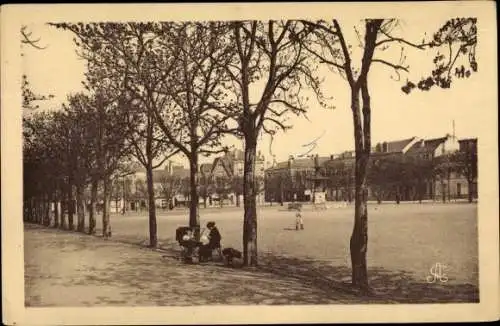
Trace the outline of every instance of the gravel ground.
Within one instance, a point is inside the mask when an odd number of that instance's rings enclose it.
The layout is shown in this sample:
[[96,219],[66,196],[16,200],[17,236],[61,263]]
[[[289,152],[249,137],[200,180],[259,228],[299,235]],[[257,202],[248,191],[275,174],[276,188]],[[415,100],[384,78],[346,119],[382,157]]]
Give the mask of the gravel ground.
[[[475,204],[400,204],[369,205],[369,236],[368,259],[370,283],[376,293],[369,297],[354,293],[349,286],[350,270],[348,246],[352,225],[353,207],[333,208],[321,211],[304,210],[305,231],[294,231],[294,213],[284,211],[277,207],[267,207],[259,209],[259,236],[260,266],[256,269],[227,268],[218,263],[209,263],[201,265],[186,265],[176,259],[178,248],[173,240],[176,226],[184,225],[188,214],[182,210],[158,212],[158,232],[161,251],[154,251],[143,247],[147,244],[148,226],[146,214],[112,215],[113,238],[109,240],[67,231],[49,229],[25,224],[25,293],[27,306],[122,306],[126,305],[155,306],[216,304],[297,304],[478,302],[478,285],[477,208]],[[232,208],[201,210],[202,224],[215,219],[223,237],[223,245],[241,249],[242,210]],[[435,263],[445,264],[448,281],[429,284],[426,279]]]

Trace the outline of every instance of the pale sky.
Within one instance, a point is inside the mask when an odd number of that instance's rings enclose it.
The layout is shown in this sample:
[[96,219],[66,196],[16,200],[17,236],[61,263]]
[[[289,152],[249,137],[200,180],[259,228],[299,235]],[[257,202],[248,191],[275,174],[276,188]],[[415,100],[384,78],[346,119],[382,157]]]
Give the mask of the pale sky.
[[[400,89],[407,76],[403,71],[399,82],[391,79],[392,72],[390,68],[374,63],[369,76],[372,104],[372,143],[408,138],[415,136],[425,138],[441,137],[448,133],[452,134],[452,121],[455,121],[456,136],[460,138],[476,137],[480,134],[483,114],[479,114],[480,110],[484,110],[492,100],[481,95],[481,60],[479,56],[479,72],[464,80],[455,80],[451,89],[443,90],[435,88],[428,92],[414,91],[409,95],[404,94]],[[325,92],[334,97],[333,102],[336,108],[332,110],[324,109],[314,102],[310,103],[311,108],[308,114],[309,121],[302,117],[290,116],[289,123],[293,124],[293,129],[276,136],[271,150],[278,161],[286,160],[290,154],[302,154],[308,149],[304,145],[323,134],[312,154],[326,155],[354,149],[352,115],[350,109],[348,84],[333,73],[325,69]],[[48,47],[43,51],[25,47],[24,69],[35,92],[45,94],[54,94],[56,98],[40,105],[44,108],[58,108],[65,99],[67,94],[82,90],[83,74],[85,70],[85,62],[77,57],[72,39],[73,34],[45,25],[35,24],[29,26],[35,38],[41,37],[40,45]],[[406,52],[411,75],[418,80],[423,73],[430,71],[432,56],[429,52],[409,49]],[[416,42],[421,42],[425,31],[413,26],[425,26],[419,21],[405,21],[398,31]],[[346,38],[355,47],[357,43],[353,28],[354,22],[341,21]],[[264,136],[258,145],[268,161],[272,161],[269,151],[269,137]],[[432,33],[445,19],[425,22],[428,27],[427,33]],[[242,141],[232,139],[229,143],[241,148]],[[186,162],[181,156],[174,159],[181,164]],[[387,58],[386,54],[380,54],[380,58]],[[208,160],[200,157],[200,161],[204,162]],[[478,53],[481,44],[479,40]]]

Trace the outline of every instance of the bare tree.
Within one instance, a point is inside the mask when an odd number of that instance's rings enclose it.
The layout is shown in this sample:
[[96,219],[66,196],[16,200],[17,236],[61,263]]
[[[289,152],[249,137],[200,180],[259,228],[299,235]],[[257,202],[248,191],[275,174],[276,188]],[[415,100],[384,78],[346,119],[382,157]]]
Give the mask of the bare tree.
[[148,188],[150,243],[150,247],[156,247],[157,241],[156,208],[154,203],[155,197],[153,183],[153,169],[159,167],[170,157],[179,151],[170,147],[169,143],[159,137],[159,130],[153,112],[163,105],[164,97],[158,95],[160,89],[170,88],[165,85],[176,62],[176,55],[172,51],[176,50],[169,42],[169,25],[152,23],[98,23],[93,24],[54,24],[57,27],[69,30],[79,38],[74,42],[81,48],[80,55],[94,66],[99,68],[101,76],[114,81],[108,85],[115,88],[115,92],[122,92],[127,95],[122,108],[124,116],[128,118],[128,128],[132,131],[129,135],[129,141],[133,148],[133,154],[136,158],[146,169],[146,179]]
[[127,119],[122,113],[127,102],[123,99],[122,94],[114,95],[108,92],[105,84],[106,80],[102,78],[98,81],[89,76],[89,88],[96,89],[96,93],[92,95],[91,101],[89,103],[89,110],[93,117],[93,126],[89,132],[89,137],[94,140],[95,160],[95,169],[93,169],[92,192],[91,190],[92,201],[95,203],[97,199],[97,181],[102,181],[103,185],[103,209],[102,214],[103,228],[102,232],[104,237],[111,237],[110,212],[110,203],[112,187],[111,178],[117,172],[124,169],[124,165],[128,163],[126,160],[131,154],[131,147],[128,141],[131,131],[129,127]]
[[[371,100],[368,74],[373,64],[379,64],[389,68],[399,76],[401,72],[408,72],[409,68],[404,61],[405,56],[403,51],[404,47],[422,50],[432,48],[447,48],[445,54],[437,53],[434,61],[436,68],[429,77],[422,80],[416,85],[409,81],[402,89],[406,94],[416,87],[422,90],[427,90],[434,86],[445,88],[450,86],[454,69],[458,63],[457,58],[467,58],[472,71],[477,70],[477,64],[475,60],[476,28],[476,19],[470,18],[448,20],[434,35],[433,39],[428,42],[416,43],[394,34],[399,21],[392,19],[368,19],[363,22],[364,35],[355,27],[357,39],[351,41],[346,38],[338,20],[313,22],[307,21],[302,22],[311,29],[311,35],[315,36],[315,43],[320,46],[307,46],[307,50],[321,62],[340,74],[350,87],[351,109],[353,118],[356,159],[355,164],[355,207],[354,226],[350,243],[353,286],[364,291],[369,291],[366,257],[368,238],[367,188],[366,179],[371,147]],[[399,61],[395,62],[390,58],[383,58],[382,54],[391,46],[399,46],[402,50]],[[361,48],[362,54],[361,62],[357,65],[353,60],[352,50],[357,47]],[[460,67],[456,72],[456,77],[468,77],[471,71]]]
[[227,75],[222,67],[231,57],[231,47],[223,43],[224,25],[220,23],[198,23],[181,23],[168,25],[172,35],[175,35],[174,43],[179,52],[176,68],[171,78],[176,80],[159,93],[163,96],[163,105],[153,110],[159,126],[167,140],[188,159],[190,172],[190,210],[189,225],[194,228],[199,226],[197,179],[199,154],[208,155],[222,152],[221,135],[230,130],[227,123],[230,118],[226,111],[231,108],[224,104]]
[[[291,127],[285,123],[286,115],[290,113],[298,115],[305,113],[307,108],[306,101],[299,92],[305,84],[314,90],[319,99],[324,99],[319,88],[320,81],[313,75],[314,67],[308,60],[308,56],[300,39],[302,37],[297,30],[297,22],[289,21],[241,21],[230,23],[232,33],[229,40],[238,51],[232,62],[224,65],[232,81],[233,98],[231,99],[240,110],[235,113],[234,118],[239,124],[239,134],[245,141],[244,173],[243,182],[244,206],[243,244],[244,265],[257,266],[257,225],[255,168],[257,141],[260,132],[266,132],[272,136],[279,130],[285,130]],[[258,90],[255,97],[250,92],[250,88]]]

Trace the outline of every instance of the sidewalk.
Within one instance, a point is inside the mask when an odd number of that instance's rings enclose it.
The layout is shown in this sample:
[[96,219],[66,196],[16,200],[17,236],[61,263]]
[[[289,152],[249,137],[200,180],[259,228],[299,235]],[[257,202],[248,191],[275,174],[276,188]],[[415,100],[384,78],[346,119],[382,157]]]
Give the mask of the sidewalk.
[[326,262],[260,254],[260,268],[252,269],[228,268],[216,263],[209,263],[201,265],[186,265],[177,260],[174,252],[159,252],[138,246],[71,232],[43,228],[35,225],[25,225],[25,301],[28,306],[174,306],[220,304],[236,305],[249,304],[308,304],[375,303],[478,302],[477,287],[466,284],[452,285],[424,284],[415,282],[410,275],[400,272],[392,272],[377,268],[370,271],[370,283],[377,292],[377,296],[363,297],[353,292],[349,286],[350,269],[344,266],[332,266]]

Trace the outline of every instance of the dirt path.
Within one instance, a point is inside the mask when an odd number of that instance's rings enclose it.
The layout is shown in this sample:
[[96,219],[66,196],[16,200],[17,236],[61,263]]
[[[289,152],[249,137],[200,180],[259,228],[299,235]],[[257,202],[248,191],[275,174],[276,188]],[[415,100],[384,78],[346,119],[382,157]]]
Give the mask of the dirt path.
[[437,285],[414,282],[411,277],[403,272],[389,272],[379,268],[371,272],[371,283],[375,288],[384,289],[376,297],[362,297],[353,293],[348,284],[350,272],[346,267],[327,265],[323,262],[302,260],[291,257],[279,257],[261,254],[262,265],[256,270],[231,269],[215,263],[200,265],[186,265],[176,259],[173,253],[162,253],[138,246],[71,232],[49,229],[31,225],[25,225],[25,293],[27,306],[175,306],[218,304],[317,304],[350,303],[437,302],[476,302],[478,297],[477,288],[472,285]]

